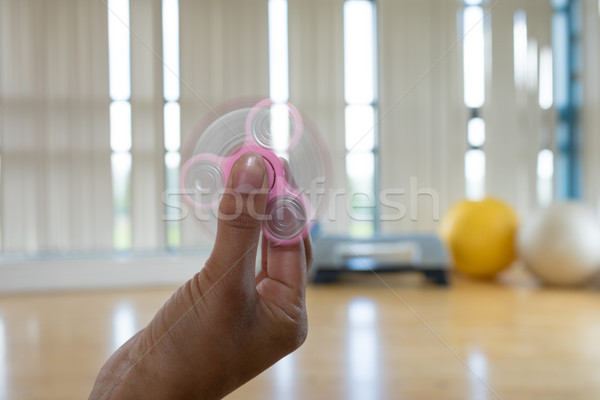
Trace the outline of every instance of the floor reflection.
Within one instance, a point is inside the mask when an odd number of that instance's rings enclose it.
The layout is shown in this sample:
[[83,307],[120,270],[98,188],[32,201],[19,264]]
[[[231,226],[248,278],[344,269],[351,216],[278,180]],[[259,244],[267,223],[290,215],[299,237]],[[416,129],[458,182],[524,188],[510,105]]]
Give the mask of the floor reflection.
[[26,332],[27,336],[30,346],[39,346],[39,320],[34,317],[29,317],[26,321],[26,326],[25,324]]
[[487,385],[488,377],[488,362],[484,354],[478,349],[472,349],[468,355],[467,364],[469,368],[469,382],[471,395],[470,400],[488,400],[489,389]]
[[274,398],[292,400],[296,398],[295,377],[295,357],[293,353],[285,357],[275,364],[274,369],[275,380],[274,381],[276,397]]
[[120,303],[116,308],[113,317],[113,351],[117,349],[136,333],[135,318],[135,313],[130,303]]
[[374,302],[369,299],[359,298],[351,301],[348,310],[348,364],[350,384],[349,387],[349,399],[364,400],[375,399],[379,397],[379,390],[378,377],[380,373],[378,367],[379,351],[377,337],[377,311]]
[[2,317],[0,317],[0,398],[3,399],[8,398],[7,375],[8,372],[7,347],[6,333],[4,321]]

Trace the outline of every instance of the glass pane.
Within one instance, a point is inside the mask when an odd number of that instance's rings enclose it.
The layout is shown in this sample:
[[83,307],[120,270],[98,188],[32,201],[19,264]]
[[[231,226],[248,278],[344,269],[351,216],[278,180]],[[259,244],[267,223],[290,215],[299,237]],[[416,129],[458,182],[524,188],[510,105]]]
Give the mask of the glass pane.
[[350,104],[371,104],[374,100],[374,85],[375,77],[374,63],[375,59],[374,44],[375,29],[374,24],[374,6],[371,1],[361,0],[349,0],[344,3],[344,46],[345,94],[346,102]]
[[375,232],[375,225],[373,221],[365,221],[351,220],[349,227],[348,232],[351,237],[362,238],[372,237]]
[[526,15],[524,11],[520,10],[514,14],[513,27],[513,40],[514,62],[514,82],[516,87],[521,87],[525,85],[527,77],[527,54],[528,50],[527,33],[527,28]]
[[345,113],[346,149],[349,151],[353,150],[372,151],[375,144],[374,123],[375,125],[374,110],[372,106],[364,105],[351,105],[346,107]]
[[375,214],[376,210],[375,208],[376,200],[374,192],[374,155],[370,152],[351,152],[346,157],[346,165],[348,181],[348,200],[349,198],[348,208],[350,220],[350,232],[352,235],[365,236],[372,234],[374,230]]
[[543,179],[552,179],[554,171],[553,154],[551,150],[547,149],[544,149],[539,152],[538,157],[537,172],[538,178]]
[[288,105],[279,103],[281,104],[274,104],[270,110],[270,124],[272,148],[277,155],[286,159],[289,159],[288,151],[290,144],[290,133],[294,131],[291,125],[290,113]]
[[115,250],[126,250],[131,248],[132,242],[131,217],[131,185],[130,180],[132,159],[130,153],[125,152],[123,153],[112,153],[111,158],[113,193],[114,222],[113,239],[113,243]]
[[350,186],[350,190],[355,192],[358,191],[364,193],[372,194],[373,190],[374,162],[374,155],[370,152],[352,152],[346,155],[346,168]]
[[286,102],[289,97],[288,54],[288,21],[287,0],[269,0],[268,12],[269,20],[269,56],[270,78],[270,96],[273,102]]
[[163,42],[163,86],[165,100],[170,101],[177,101],[180,96],[179,71],[179,7],[178,0],[163,0],[162,5],[162,20]]
[[178,103],[170,102],[165,104],[164,109],[164,140],[165,150],[173,152],[179,151],[180,147],[180,107]]
[[485,141],[485,121],[481,118],[471,118],[468,122],[468,142],[470,146],[475,147],[479,147],[483,145]]
[[131,94],[130,73],[130,38],[129,15],[129,0],[108,0],[108,14],[109,54],[109,85],[110,96],[112,100],[117,101],[128,100]]
[[555,9],[559,9],[563,8],[567,6],[570,0],[551,0],[552,5]]
[[463,18],[464,39],[463,44],[464,92],[464,101],[466,106],[470,108],[478,108],[483,105],[485,98],[485,82],[484,59],[484,32],[483,9],[478,6],[470,6],[465,8]]
[[540,52],[539,85],[539,104],[542,109],[548,109],[552,106],[553,98],[553,83],[552,78],[553,72],[552,61],[552,49],[549,47],[543,47]]
[[554,13],[552,21],[552,40],[554,76],[554,102],[557,107],[562,107],[567,104],[569,95],[569,65],[568,43],[569,37],[568,22],[566,13]]
[[465,158],[465,167],[466,189],[466,198],[473,200],[478,200],[484,197],[485,193],[485,155],[484,151],[477,149],[466,151]]
[[548,149],[544,149],[539,152],[537,162],[537,188],[538,202],[541,206],[545,206],[551,204],[553,196],[553,187],[554,165],[554,157],[552,151]]
[[110,142],[112,151],[117,152],[125,152],[130,151],[132,144],[131,121],[131,108],[130,103],[123,101],[118,101],[116,102],[112,102],[110,106]]
[[176,152],[167,152],[165,155],[166,179],[166,199],[167,205],[165,210],[166,232],[167,247],[173,249],[181,247],[181,229],[179,221],[181,217],[181,197],[179,194],[179,178],[180,154]]

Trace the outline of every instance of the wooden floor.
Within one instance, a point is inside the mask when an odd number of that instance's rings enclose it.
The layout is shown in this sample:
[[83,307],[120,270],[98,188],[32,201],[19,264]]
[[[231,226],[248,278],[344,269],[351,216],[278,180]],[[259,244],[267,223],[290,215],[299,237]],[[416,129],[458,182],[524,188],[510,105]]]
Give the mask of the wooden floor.
[[[451,288],[443,289],[392,276],[384,276],[389,288],[374,279],[351,279],[342,284],[309,288],[308,299],[310,327],[309,338],[302,348],[231,395],[227,399],[461,399],[600,399],[600,291],[544,289],[529,284],[476,283],[457,278]],[[61,400],[86,398],[99,367],[114,349],[147,322],[171,292],[171,288],[127,291],[0,296],[0,399]]]

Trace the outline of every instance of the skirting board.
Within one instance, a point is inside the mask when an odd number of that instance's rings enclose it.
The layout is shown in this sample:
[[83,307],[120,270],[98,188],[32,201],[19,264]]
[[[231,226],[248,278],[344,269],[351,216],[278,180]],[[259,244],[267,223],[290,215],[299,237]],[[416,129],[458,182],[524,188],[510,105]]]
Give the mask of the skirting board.
[[173,255],[169,254],[116,256],[82,257],[71,256],[65,257],[41,257],[34,259],[25,259],[1,260],[0,265],[0,294],[5,293],[39,292],[69,290],[88,290],[180,285],[192,277],[203,267],[209,252],[190,255]]

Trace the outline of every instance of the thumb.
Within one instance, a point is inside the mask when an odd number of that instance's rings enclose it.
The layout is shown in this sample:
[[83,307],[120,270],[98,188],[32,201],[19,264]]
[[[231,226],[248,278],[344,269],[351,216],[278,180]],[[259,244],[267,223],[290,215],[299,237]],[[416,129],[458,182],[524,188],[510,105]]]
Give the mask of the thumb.
[[244,154],[235,162],[229,176],[226,189],[219,206],[219,217],[216,240],[212,253],[205,267],[210,277],[214,279],[220,279],[225,272],[233,272],[232,276],[240,277],[240,270],[236,273],[233,269],[251,270],[246,272],[253,279],[257,247],[268,194],[268,180],[264,158],[255,153],[249,152]]

